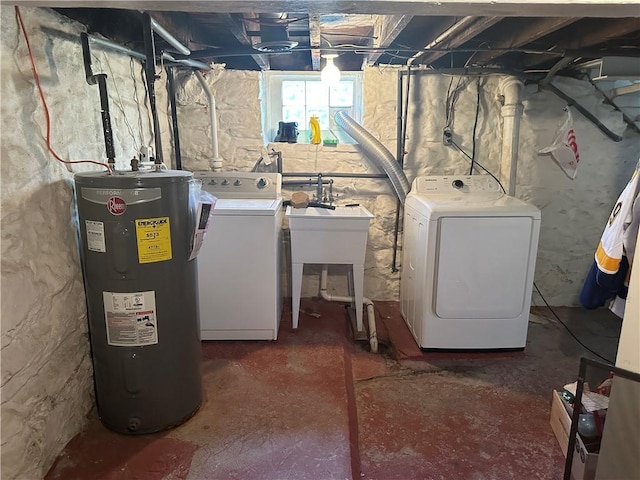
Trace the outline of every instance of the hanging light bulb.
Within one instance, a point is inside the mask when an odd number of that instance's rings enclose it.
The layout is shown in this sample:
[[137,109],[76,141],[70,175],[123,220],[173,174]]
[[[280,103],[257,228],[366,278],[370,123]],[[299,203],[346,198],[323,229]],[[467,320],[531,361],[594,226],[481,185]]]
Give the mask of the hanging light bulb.
[[337,84],[340,80],[341,73],[337,66],[334,63],[334,59],[339,56],[336,54],[326,54],[321,56],[326,59],[326,63],[325,67],[321,70],[321,78],[322,82],[331,85]]

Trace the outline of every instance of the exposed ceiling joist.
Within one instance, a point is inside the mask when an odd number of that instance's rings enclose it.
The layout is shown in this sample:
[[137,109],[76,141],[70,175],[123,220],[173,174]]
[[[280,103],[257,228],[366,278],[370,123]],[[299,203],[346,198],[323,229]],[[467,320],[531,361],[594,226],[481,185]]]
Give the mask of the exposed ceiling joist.
[[[409,15],[392,15],[394,16],[380,17],[374,26],[374,35],[375,39],[374,46],[382,48],[388,47],[402,31],[413,17]],[[382,50],[378,52],[373,52],[369,54],[366,61],[368,65],[374,65],[383,53]]]
[[[237,40],[244,45],[252,45],[252,41],[247,34],[245,25],[230,14],[224,13],[226,14],[220,14],[220,17],[223,21],[225,25]],[[261,70],[269,70],[270,68],[269,56],[256,54],[251,56]]]
[[[537,40],[577,21],[579,18],[562,17],[558,18],[552,18],[528,19],[526,26],[514,34],[513,32],[505,32],[500,35],[504,40],[492,42],[488,45],[491,48],[519,48]],[[473,64],[481,64],[503,55],[504,51],[496,52],[480,52],[474,55],[473,60]]]
[[[584,56],[585,51],[614,39],[639,31],[640,27],[640,19],[636,18],[612,20],[614,19],[604,19],[594,20],[590,19],[584,20],[568,27],[569,31],[556,32],[548,37],[548,41],[554,45],[552,50],[559,53],[563,53],[571,57]],[[543,64],[552,60],[558,56],[536,55],[535,62],[529,62],[529,67]],[[595,57],[597,52],[592,52],[589,56]],[[629,49],[629,55],[634,55],[633,51]],[[587,26],[584,25],[585,21],[591,24]],[[611,49],[609,49],[609,55],[613,54]],[[603,55],[608,54],[604,50]],[[575,32],[571,30],[575,28]]]
[[568,50],[577,50],[588,47],[594,46],[620,36],[632,33],[640,30],[640,18],[626,18],[628,19],[617,20],[603,19],[597,22],[597,28],[594,28],[587,32],[567,42],[561,43],[563,49]]
[[[500,17],[480,17],[469,25],[447,38],[442,39],[437,45],[433,45],[433,47],[444,48],[449,49],[458,47],[501,20]],[[414,63],[430,64],[448,54],[444,51],[438,51],[436,52],[427,52],[417,57]]]
[[191,12],[257,13],[284,12],[288,11],[327,14],[343,13],[347,14],[360,13],[393,15],[399,12],[409,15],[422,15],[457,16],[474,15],[512,17],[555,17],[566,16],[573,17],[577,13],[584,17],[638,17],[638,7],[637,0],[575,0],[569,3],[565,0],[540,0],[535,2],[524,0],[343,0],[332,1],[300,0],[168,0],[161,1],[145,0],[106,0],[98,2],[91,0],[13,0],[14,4],[32,6],[90,8],[96,8],[98,3],[100,8],[124,8],[136,10],[157,10]]
[[[178,55],[174,58],[200,59],[205,62],[224,61],[226,68],[241,70],[319,71],[322,66],[321,54],[327,47],[340,55],[336,62],[343,71],[359,70],[365,65],[377,64],[398,65],[428,64],[433,68],[456,68],[493,66],[504,71],[519,72],[538,81],[549,71],[576,76],[576,70],[584,70],[585,63],[605,56],[640,57],[640,9],[634,18],[574,18],[579,13],[574,5],[567,9],[572,15],[544,18],[532,17],[476,16],[471,8],[466,16],[410,15],[408,4],[423,4],[419,0],[400,2],[389,0],[389,4],[404,5],[393,15],[376,15],[356,12],[325,14],[301,11],[300,1],[295,3],[295,10],[282,11],[274,8],[269,13],[173,12],[154,12],[162,25],[193,49],[190,55]],[[58,11],[85,24],[88,31],[98,33],[132,47],[141,45],[143,38],[140,29],[140,12],[131,9],[73,8]],[[158,38],[158,48],[170,50],[167,43]],[[557,62],[564,57],[576,58],[576,62]],[[368,3],[355,1],[356,6]]]

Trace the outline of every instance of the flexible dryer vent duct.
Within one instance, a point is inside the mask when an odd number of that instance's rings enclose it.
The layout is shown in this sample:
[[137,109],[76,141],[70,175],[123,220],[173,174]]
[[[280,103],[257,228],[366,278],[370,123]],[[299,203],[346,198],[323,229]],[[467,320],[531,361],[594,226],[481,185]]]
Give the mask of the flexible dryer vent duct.
[[410,185],[400,165],[386,147],[374,137],[344,111],[339,111],[335,116],[336,123],[342,128],[355,140],[356,140],[365,153],[369,160],[386,173],[392,185],[399,200],[403,204],[410,189]]

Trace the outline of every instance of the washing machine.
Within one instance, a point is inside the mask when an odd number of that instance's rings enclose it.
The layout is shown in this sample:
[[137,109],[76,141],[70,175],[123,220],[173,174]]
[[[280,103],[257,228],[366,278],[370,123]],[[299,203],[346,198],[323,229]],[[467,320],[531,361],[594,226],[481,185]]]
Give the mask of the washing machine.
[[282,224],[283,216],[281,190],[281,175],[276,173],[231,172],[195,172],[193,177],[202,181],[202,188],[216,196],[217,201],[206,238],[198,256],[198,284],[201,340],[276,340],[282,311],[283,297],[281,286],[282,258]]
[[428,176],[415,178],[404,206],[404,236],[401,281],[401,311],[407,325],[418,344],[422,349],[475,350],[524,349],[526,342],[531,296],[540,225],[540,212],[538,208],[521,200],[504,194],[496,181],[491,176],[477,175],[473,176]]

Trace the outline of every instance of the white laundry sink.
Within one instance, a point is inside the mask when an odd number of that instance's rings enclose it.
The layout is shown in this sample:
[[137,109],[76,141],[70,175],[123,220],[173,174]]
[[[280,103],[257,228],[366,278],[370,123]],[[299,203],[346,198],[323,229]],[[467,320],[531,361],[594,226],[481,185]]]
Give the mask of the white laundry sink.
[[289,227],[291,234],[291,255],[292,263],[352,264],[364,264],[369,225],[374,215],[362,206],[347,207],[343,206],[334,210],[315,207],[310,207],[299,209],[287,207],[286,216],[289,221]]
[[314,207],[299,209],[288,207],[285,214],[289,221],[292,271],[292,325],[295,331],[298,325],[301,288],[303,273],[304,263],[329,264],[350,264],[352,268],[352,282],[354,303],[356,312],[357,332],[363,331],[363,306],[364,264],[369,225],[373,215],[365,207],[355,206],[353,207],[338,207],[334,210]]

